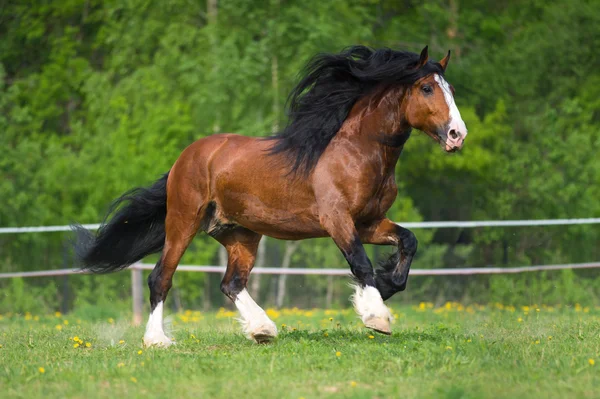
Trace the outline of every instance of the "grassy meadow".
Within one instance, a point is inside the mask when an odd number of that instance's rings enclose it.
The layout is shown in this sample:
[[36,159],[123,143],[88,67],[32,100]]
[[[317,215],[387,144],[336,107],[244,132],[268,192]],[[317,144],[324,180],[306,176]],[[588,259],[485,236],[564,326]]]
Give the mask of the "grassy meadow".
[[322,397],[371,398],[594,398],[600,391],[600,308],[529,306],[515,308],[498,304],[465,307],[455,302],[436,307],[428,302],[417,306],[394,308],[393,336],[378,335],[363,328],[352,310],[329,310],[269,309],[268,313],[278,325],[281,334],[273,344],[256,345],[241,335],[234,311],[222,309],[215,313],[187,312],[167,315],[168,330],[178,343],[167,349],[148,349],[141,346],[143,326],[133,327],[127,319],[92,319],[80,314],[64,315],[3,314],[0,318],[0,388],[3,398],[179,398],[183,397],[206,398],[318,398]]

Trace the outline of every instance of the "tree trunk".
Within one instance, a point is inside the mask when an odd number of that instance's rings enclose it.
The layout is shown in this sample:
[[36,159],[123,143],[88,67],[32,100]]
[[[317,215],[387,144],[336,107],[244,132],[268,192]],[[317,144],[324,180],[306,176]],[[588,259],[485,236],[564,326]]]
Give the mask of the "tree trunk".
[[[214,55],[218,45],[217,41],[217,37],[214,31],[214,27],[217,23],[218,11],[218,7],[217,0],[207,0],[207,17],[209,26],[213,27],[210,37],[211,53]],[[212,127],[213,133],[219,133],[221,128],[220,123],[221,118],[220,115],[220,109],[215,109],[216,117]],[[216,76],[218,72],[218,67],[216,61],[213,65],[212,72],[213,77],[217,77]]]
[[[255,301],[259,302],[260,290],[261,274],[255,274],[251,276],[250,294],[254,299]],[[265,257],[266,243],[267,237],[263,237],[259,244],[257,254],[257,256],[254,267],[265,267]]]
[[[292,256],[297,249],[299,245],[299,241],[287,241],[281,267],[283,269],[287,269],[290,267],[291,261]],[[280,275],[278,282],[278,285],[276,301],[276,307],[281,309],[285,296],[285,291],[286,287],[287,275]]]
[[327,277],[327,286],[326,297],[326,301],[325,305],[326,309],[330,309],[332,305],[333,295],[333,289],[334,285],[333,276],[332,277],[331,275]]

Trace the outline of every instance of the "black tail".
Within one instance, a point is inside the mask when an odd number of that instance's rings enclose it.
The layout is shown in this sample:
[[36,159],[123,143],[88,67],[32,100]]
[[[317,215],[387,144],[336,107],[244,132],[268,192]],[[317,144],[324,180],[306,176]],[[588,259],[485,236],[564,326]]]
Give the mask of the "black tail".
[[[75,252],[83,270],[98,274],[114,272],[125,268],[148,255],[162,250],[165,239],[165,222],[167,207],[167,192],[166,188],[168,172],[148,188],[135,188],[125,193],[112,204],[105,219],[95,235],[80,225],[71,226],[76,233]],[[111,220],[107,221],[109,216],[123,203],[127,204],[117,210]]]

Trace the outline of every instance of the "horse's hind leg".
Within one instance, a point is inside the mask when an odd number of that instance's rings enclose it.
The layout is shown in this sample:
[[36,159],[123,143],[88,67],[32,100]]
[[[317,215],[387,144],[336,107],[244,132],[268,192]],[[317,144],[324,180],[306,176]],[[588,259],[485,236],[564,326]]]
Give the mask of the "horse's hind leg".
[[258,245],[262,236],[256,233],[241,227],[237,227],[222,233],[215,237],[226,248],[228,255],[227,269],[221,284],[221,291],[233,301],[240,313],[245,335],[258,343],[268,342],[277,336],[277,329],[275,323],[269,319],[265,312],[250,296],[246,289],[248,278],[255,262]]
[[165,334],[163,328],[163,304],[172,285],[172,279],[181,258],[199,228],[200,219],[196,208],[185,211],[178,209],[167,213],[165,229],[166,228],[165,245],[160,259],[148,278],[148,284],[150,291],[150,297],[151,311],[143,341],[146,346],[168,346],[173,343]]

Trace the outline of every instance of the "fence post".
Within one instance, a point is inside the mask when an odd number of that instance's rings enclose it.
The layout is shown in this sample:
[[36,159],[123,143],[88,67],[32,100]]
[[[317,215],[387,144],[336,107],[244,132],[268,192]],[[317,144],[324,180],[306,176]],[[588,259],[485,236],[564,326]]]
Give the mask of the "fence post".
[[143,297],[142,288],[142,270],[134,264],[131,268],[132,295],[133,317],[133,324],[136,326],[140,325],[142,322]]
[[329,275],[327,279],[326,301],[326,309],[330,309],[332,305],[333,297],[333,276]]

